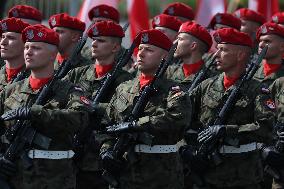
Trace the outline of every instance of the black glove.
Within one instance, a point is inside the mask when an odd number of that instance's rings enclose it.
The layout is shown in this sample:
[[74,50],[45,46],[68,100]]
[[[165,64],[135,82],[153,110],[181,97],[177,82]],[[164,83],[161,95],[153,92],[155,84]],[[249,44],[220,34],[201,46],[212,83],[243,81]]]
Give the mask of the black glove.
[[117,160],[113,155],[113,151],[111,150],[107,150],[105,151],[100,153],[100,157],[102,161],[103,168],[109,172],[113,174],[118,174],[121,170],[123,166],[123,164],[121,160]]
[[138,126],[136,122],[134,121],[132,122],[123,122],[119,124],[106,127],[108,133],[116,133],[129,132],[142,131],[142,127]]
[[279,152],[274,146],[268,146],[270,147],[266,147],[262,148],[261,152],[262,158],[266,164],[270,165],[271,167],[278,168],[283,168],[284,166],[284,154]]
[[24,106],[22,107],[21,107],[8,111],[1,116],[1,119],[5,121],[12,120],[27,120],[31,118],[31,112],[30,108]]
[[16,165],[13,163],[7,160],[2,157],[0,159],[0,176],[5,179],[7,179],[11,177],[16,174],[17,168],[16,170]]
[[216,142],[221,139],[225,138],[226,134],[226,127],[223,125],[212,125],[214,126],[210,126],[198,134],[198,138],[197,139],[199,143],[203,144],[203,143],[205,144],[213,142],[213,143]]

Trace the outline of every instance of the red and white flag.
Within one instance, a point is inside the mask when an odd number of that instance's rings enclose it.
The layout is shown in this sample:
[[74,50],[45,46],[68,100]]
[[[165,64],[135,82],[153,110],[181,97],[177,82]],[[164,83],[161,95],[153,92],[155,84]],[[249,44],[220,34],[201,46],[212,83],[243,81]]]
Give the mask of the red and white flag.
[[89,26],[91,22],[88,17],[88,13],[93,7],[101,4],[105,4],[113,7],[117,9],[119,1],[120,0],[107,0],[109,1],[101,0],[84,0],[82,5],[77,15],[77,19],[78,17],[81,21],[85,22],[87,27]]
[[197,6],[197,11],[195,19],[197,23],[205,27],[207,27],[210,21],[215,14],[220,13],[225,13],[226,11],[226,7],[227,3],[226,0],[199,0]]
[[149,28],[149,17],[148,6],[146,0],[127,0],[128,19],[129,20],[130,28],[130,33],[131,41],[133,40],[138,33],[142,30],[150,29]]
[[279,12],[279,4],[278,0],[249,0],[248,4],[248,8],[258,12],[264,15],[267,20],[267,21],[271,20],[272,15],[278,12]]

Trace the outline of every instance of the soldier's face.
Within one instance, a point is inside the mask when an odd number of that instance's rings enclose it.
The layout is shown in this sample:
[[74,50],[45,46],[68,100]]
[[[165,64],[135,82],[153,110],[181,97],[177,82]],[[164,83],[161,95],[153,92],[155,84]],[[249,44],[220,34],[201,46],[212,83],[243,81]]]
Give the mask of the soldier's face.
[[98,59],[99,60],[103,60],[108,58],[116,52],[117,52],[117,47],[116,49],[117,44],[113,42],[112,38],[111,37],[101,36],[97,36],[99,37],[94,37],[93,39],[91,51],[92,53],[92,58]]
[[65,51],[69,48],[71,48],[72,43],[73,45],[72,36],[72,31],[69,29],[62,27],[54,27],[53,29],[57,34],[58,32],[59,37],[59,41],[60,41],[58,48],[60,53],[64,53],[64,51]]
[[172,42],[176,39],[177,35],[177,32],[173,30],[163,27],[156,27],[154,28],[164,33]]
[[236,50],[234,46],[235,45],[227,44],[218,44],[217,46],[217,50],[215,54],[216,56],[217,69],[224,72],[228,72],[234,69],[237,64],[237,60],[238,60],[237,54],[235,50]]
[[255,39],[255,34],[260,25],[258,23],[251,21],[245,20],[241,20],[241,27],[240,31],[246,33],[252,37],[252,39]]
[[262,49],[263,49],[265,45],[269,45],[268,51],[267,52],[265,56],[265,59],[269,60],[272,59],[279,57],[283,57],[282,56],[284,52],[284,39],[276,35],[271,34],[269,35],[264,35],[260,36],[259,43],[259,47],[258,52],[260,53]]
[[17,59],[17,58],[25,56],[24,55],[23,51],[24,49],[24,44],[21,38],[21,34],[13,32],[4,32],[6,33],[2,33],[0,44],[1,48],[1,57],[5,60]]
[[185,33],[180,33],[177,38],[178,45],[174,55],[175,58],[186,58],[191,56],[191,49],[192,43],[191,36]]
[[42,42],[26,42],[25,44],[24,53],[26,68],[29,69],[34,70],[38,70],[47,67],[54,62],[56,55],[58,51],[56,46],[52,45]]
[[156,71],[163,57],[164,59],[165,55],[166,57],[167,51],[153,45],[147,44],[140,44],[139,46],[139,50],[137,56],[137,62],[139,71],[146,75],[153,75]]

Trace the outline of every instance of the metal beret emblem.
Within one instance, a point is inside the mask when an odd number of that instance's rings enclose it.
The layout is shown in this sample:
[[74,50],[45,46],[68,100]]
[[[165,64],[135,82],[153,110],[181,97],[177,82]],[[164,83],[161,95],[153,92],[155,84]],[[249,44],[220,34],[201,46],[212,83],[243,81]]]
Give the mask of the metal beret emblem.
[[94,27],[92,33],[93,31],[93,36],[97,36],[99,33],[99,32],[96,27]]
[[278,23],[279,21],[278,16],[273,16],[272,19],[273,22]]
[[217,14],[215,18],[216,22],[216,23],[220,24],[222,22],[222,18],[220,14],[218,14],[218,16]]
[[34,38],[34,31],[32,30],[28,30],[26,33],[27,40],[28,39],[30,40]]
[[100,16],[100,12],[98,8],[97,8],[95,9],[94,10],[94,16],[96,17]]
[[38,34],[38,37],[42,38],[44,34],[42,32],[38,32],[37,36]]
[[262,34],[266,34],[268,31],[266,27],[267,26],[262,26],[261,28],[261,32]]
[[148,33],[143,33],[142,36],[142,40],[141,38],[142,43],[148,43],[149,42],[149,38]]
[[169,7],[168,10],[168,14],[173,15],[175,11],[174,12],[174,7]]
[[12,13],[13,17],[19,17],[19,14],[17,10],[15,9],[11,11],[13,12]]
[[2,32],[3,31],[7,31],[8,29],[7,24],[8,23],[5,22],[1,23]]
[[241,18],[241,14],[240,10],[239,10],[235,12],[235,16],[238,18]]
[[51,25],[54,26],[57,24],[55,17],[52,17],[51,21]]
[[154,23],[157,25],[161,24],[160,23],[160,17],[158,16],[154,18]]

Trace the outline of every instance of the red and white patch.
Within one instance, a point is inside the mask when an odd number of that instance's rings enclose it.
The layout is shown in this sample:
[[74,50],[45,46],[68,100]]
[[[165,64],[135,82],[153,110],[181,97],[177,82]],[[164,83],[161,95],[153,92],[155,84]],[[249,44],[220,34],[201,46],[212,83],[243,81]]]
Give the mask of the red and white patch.
[[271,109],[275,109],[276,107],[276,106],[273,100],[271,99],[270,99],[265,102],[265,103],[267,107]]
[[84,96],[81,96],[80,99],[84,104],[89,105],[91,104],[90,100]]

